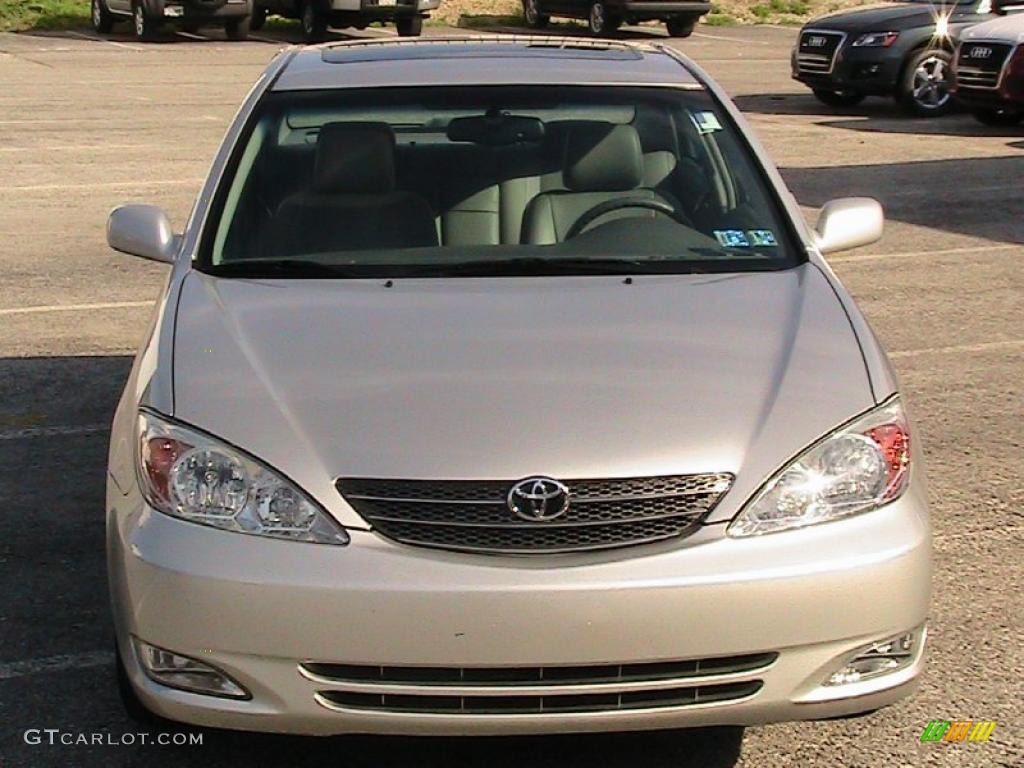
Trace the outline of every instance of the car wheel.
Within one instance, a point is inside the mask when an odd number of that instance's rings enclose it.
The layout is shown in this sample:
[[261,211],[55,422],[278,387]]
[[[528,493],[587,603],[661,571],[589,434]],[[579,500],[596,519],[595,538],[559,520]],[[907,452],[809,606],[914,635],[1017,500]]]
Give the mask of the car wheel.
[[114,23],[114,18],[107,8],[103,0],[91,0],[91,21],[94,30],[99,33],[107,33],[111,31]]
[[986,108],[984,109],[977,109],[972,112],[975,119],[985,125],[996,127],[1008,127],[1018,125],[1024,118],[1024,113],[995,108]]
[[396,28],[399,36],[404,37],[416,37],[421,36],[423,20],[421,16],[415,14],[415,16],[396,19]]
[[137,38],[143,41],[150,41],[155,39],[159,32],[161,26],[159,21],[147,15],[141,2],[134,2],[132,9],[132,14],[134,30]]
[[527,26],[531,28],[538,29],[546,27],[550,20],[550,16],[540,12],[539,7],[538,0],[522,0],[524,19]]
[[302,12],[300,17],[302,30],[305,41],[310,43],[322,41],[326,35],[328,25],[326,15],[319,11],[311,0],[308,0],[302,4]]
[[670,37],[679,38],[685,38],[690,36],[693,32],[698,19],[688,15],[686,16],[678,16],[669,18],[666,22],[666,28]]
[[860,103],[865,99],[866,95],[858,91],[852,90],[836,90],[814,89],[813,94],[822,103],[832,107],[847,107],[854,106]]
[[952,98],[950,90],[950,72],[951,54],[947,51],[939,49],[925,49],[912,56],[906,64],[899,97],[906,109],[916,115],[926,117],[944,115],[952,106]]
[[268,13],[266,8],[254,8],[250,20],[250,29],[254,31],[260,30],[264,25],[267,19]]
[[604,3],[600,0],[596,0],[591,4],[588,19],[588,25],[591,33],[598,36],[607,35],[615,32],[621,25],[622,19],[609,13]]
[[232,41],[243,41],[247,39],[249,34],[251,22],[251,17],[247,16],[242,18],[229,21],[225,23],[225,30],[227,38]]

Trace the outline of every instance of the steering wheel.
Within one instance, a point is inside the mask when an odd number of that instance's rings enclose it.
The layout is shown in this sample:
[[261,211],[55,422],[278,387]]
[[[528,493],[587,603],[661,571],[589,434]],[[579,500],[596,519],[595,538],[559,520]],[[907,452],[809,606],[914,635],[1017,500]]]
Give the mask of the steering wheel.
[[683,214],[670,204],[661,200],[644,198],[619,198],[606,201],[593,206],[581,215],[568,230],[563,240],[568,240],[577,236],[590,224],[598,218],[611,212],[628,208],[638,208],[652,210],[659,213],[663,213],[684,226],[690,226]]

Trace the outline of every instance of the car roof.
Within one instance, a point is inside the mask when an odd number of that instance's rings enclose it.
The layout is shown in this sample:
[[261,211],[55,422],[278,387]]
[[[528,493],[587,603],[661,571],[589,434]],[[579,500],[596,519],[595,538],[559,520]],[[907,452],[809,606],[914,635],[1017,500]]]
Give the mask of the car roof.
[[661,85],[697,89],[704,88],[687,66],[685,58],[658,44],[546,36],[503,36],[445,37],[410,39],[377,39],[340,42],[296,49],[272,85],[274,91],[395,86],[485,85]]

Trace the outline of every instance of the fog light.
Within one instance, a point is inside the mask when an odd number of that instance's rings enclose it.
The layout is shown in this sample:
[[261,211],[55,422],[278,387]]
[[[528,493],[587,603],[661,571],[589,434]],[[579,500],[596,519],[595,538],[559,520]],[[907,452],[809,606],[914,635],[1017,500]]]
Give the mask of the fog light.
[[876,678],[905,668],[911,665],[918,654],[919,646],[924,642],[925,630],[923,626],[912,631],[877,642],[859,650],[844,663],[844,665],[830,675],[825,682],[825,686],[839,686]]
[[157,683],[170,687],[191,692],[227,698],[244,699],[252,698],[244,688],[222,672],[211,665],[173,652],[150,645],[136,638],[133,638],[137,655],[147,676]]

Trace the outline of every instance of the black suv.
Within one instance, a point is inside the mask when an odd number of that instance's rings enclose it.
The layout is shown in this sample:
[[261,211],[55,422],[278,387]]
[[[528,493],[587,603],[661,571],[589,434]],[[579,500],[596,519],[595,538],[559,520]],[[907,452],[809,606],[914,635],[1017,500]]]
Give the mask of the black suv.
[[645,21],[664,21],[671,37],[689,37],[701,16],[711,11],[711,2],[703,0],[521,0],[526,24],[532,28],[544,28],[552,16],[586,19],[591,33],[599,36],[613,33],[624,23],[632,24]]
[[248,37],[253,6],[252,0],[91,0],[91,18],[94,29],[100,33],[109,33],[116,22],[131,20],[136,36],[141,40],[154,39],[165,24],[178,26],[186,31],[193,32],[204,26],[219,26],[224,28],[228,38],[232,40],[243,40]]
[[946,113],[952,105],[950,90],[950,66],[957,36],[962,29],[995,17],[991,11],[991,0],[960,0],[944,4],[927,0],[906,0],[897,4],[879,8],[856,10],[815,19],[802,28],[792,55],[792,76],[811,88],[818,99],[831,106],[849,106],[857,104],[869,95],[894,96],[912,113],[921,116],[935,116]]

